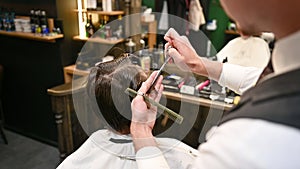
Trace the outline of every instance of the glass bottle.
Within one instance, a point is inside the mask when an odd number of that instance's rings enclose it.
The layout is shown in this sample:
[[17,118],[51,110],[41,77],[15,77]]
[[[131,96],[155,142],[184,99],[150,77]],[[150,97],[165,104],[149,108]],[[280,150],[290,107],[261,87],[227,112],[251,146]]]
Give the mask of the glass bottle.
[[160,58],[160,52],[155,46],[153,49],[153,54],[151,60],[151,68],[154,70],[158,70],[161,64],[160,61],[161,63]]
[[95,28],[92,22],[92,16],[91,13],[87,19],[87,22],[85,28],[86,26],[86,37],[91,37],[95,32]]
[[35,32],[36,34],[40,34],[41,32],[40,17],[40,10],[36,10],[35,13]]
[[164,45],[161,41],[158,46],[158,51],[160,60],[159,58],[159,67],[161,67],[161,66],[164,62],[165,61],[164,50]]
[[97,8],[97,0],[87,0],[87,10],[96,10]]
[[14,23],[15,16],[15,12],[12,11],[10,14],[9,20],[10,24],[9,22],[10,26],[10,31],[15,31],[15,21]]
[[3,21],[2,16],[3,18],[2,13],[2,7],[0,7],[0,30],[4,29],[2,28],[3,26]]
[[126,45],[126,52],[130,53],[134,53],[136,50],[136,42],[135,44],[131,38],[129,38],[128,43],[124,44]]
[[140,59],[142,69],[146,72],[145,73],[149,75],[151,67],[151,52],[150,54],[149,49],[142,49],[142,53]]
[[10,27],[9,20],[9,13],[7,12],[5,12],[3,22],[3,30],[8,31],[9,31]]
[[41,11],[40,22],[41,26],[45,25],[48,26],[46,12],[45,11]]
[[47,20],[46,12],[45,11],[41,11],[40,23],[41,25],[41,32],[43,35],[47,35],[49,32]]
[[30,20],[31,32],[34,33],[35,33],[35,26],[36,20],[35,22],[36,19],[35,12],[32,8],[32,10],[30,10]]

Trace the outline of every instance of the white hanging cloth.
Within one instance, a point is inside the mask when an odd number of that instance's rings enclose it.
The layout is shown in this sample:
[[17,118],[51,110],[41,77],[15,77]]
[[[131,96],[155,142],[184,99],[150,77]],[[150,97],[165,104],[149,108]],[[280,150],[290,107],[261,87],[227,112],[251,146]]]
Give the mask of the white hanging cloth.
[[198,31],[200,26],[206,23],[205,18],[204,16],[202,7],[199,1],[200,0],[191,0],[189,6],[189,19],[190,25],[189,23],[189,28],[193,30]]
[[161,30],[168,30],[169,28],[168,13],[167,1],[164,1],[162,12],[159,22],[158,29]]

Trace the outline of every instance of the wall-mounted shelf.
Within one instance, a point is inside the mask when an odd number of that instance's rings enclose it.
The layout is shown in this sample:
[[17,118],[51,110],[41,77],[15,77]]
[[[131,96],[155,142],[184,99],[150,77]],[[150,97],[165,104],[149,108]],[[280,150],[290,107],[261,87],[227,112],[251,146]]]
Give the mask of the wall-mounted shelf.
[[237,31],[231,30],[225,30],[226,35],[227,34],[236,35],[240,35]]
[[76,36],[73,37],[74,40],[85,41],[99,43],[111,45],[113,45],[124,41],[124,39],[112,40],[104,39],[99,37],[91,38]]
[[78,12],[79,25],[79,35],[73,37],[74,40],[85,41],[99,43],[111,45],[113,45],[124,41],[124,39],[116,39],[118,40],[112,39],[105,39],[98,37],[92,38],[84,37],[85,33],[85,29],[83,24],[81,24],[83,21],[84,16],[82,15],[89,14],[96,14],[100,16],[106,16],[106,22],[110,16],[118,16],[118,17],[125,14],[125,12],[123,11],[108,11],[92,10],[88,10],[82,7],[82,5],[80,2],[80,0],[77,0],[78,5],[78,9],[73,10],[76,12]]
[[26,39],[38,41],[49,42],[53,43],[56,42],[57,39],[60,39],[64,37],[64,35],[62,34],[60,34],[52,36],[40,36],[33,33],[16,32],[10,32],[4,31],[0,31],[0,35],[2,35],[14,37]]
[[80,11],[76,9],[75,11],[77,12],[92,13],[102,15],[112,16],[119,15],[124,15],[124,11],[102,11],[92,10],[88,10],[82,9],[84,10]]

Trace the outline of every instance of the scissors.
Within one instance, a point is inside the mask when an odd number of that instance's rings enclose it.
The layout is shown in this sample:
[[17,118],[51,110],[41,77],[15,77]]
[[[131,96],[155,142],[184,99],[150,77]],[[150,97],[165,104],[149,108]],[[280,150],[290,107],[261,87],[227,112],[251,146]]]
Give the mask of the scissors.
[[160,75],[161,75],[162,71],[167,63],[169,62],[172,57],[170,56],[169,56],[168,52],[170,48],[171,50],[172,46],[169,46],[165,54],[166,58],[165,62],[164,62],[158,71],[158,72],[154,78],[154,80],[153,80],[149,89],[146,93],[150,93],[151,90],[153,90],[155,84]]

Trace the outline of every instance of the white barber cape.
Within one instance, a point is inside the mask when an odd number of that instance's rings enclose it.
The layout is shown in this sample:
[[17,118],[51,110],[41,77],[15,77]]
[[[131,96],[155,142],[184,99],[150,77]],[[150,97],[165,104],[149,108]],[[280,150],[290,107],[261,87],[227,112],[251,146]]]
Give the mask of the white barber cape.
[[[67,157],[56,169],[121,169],[133,169],[137,168],[137,164],[135,156],[135,152],[133,144],[130,136],[126,135],[119,135],[114,133],[109,130],[104,129],[97,131],[90,136],[81,147],[72,154]],[[198,151],[187,145],[177,140],[169,138],[156,138],[157,143],[160,150],[163,154],[169,166],[173,169],[187,168],[197,156]]]

